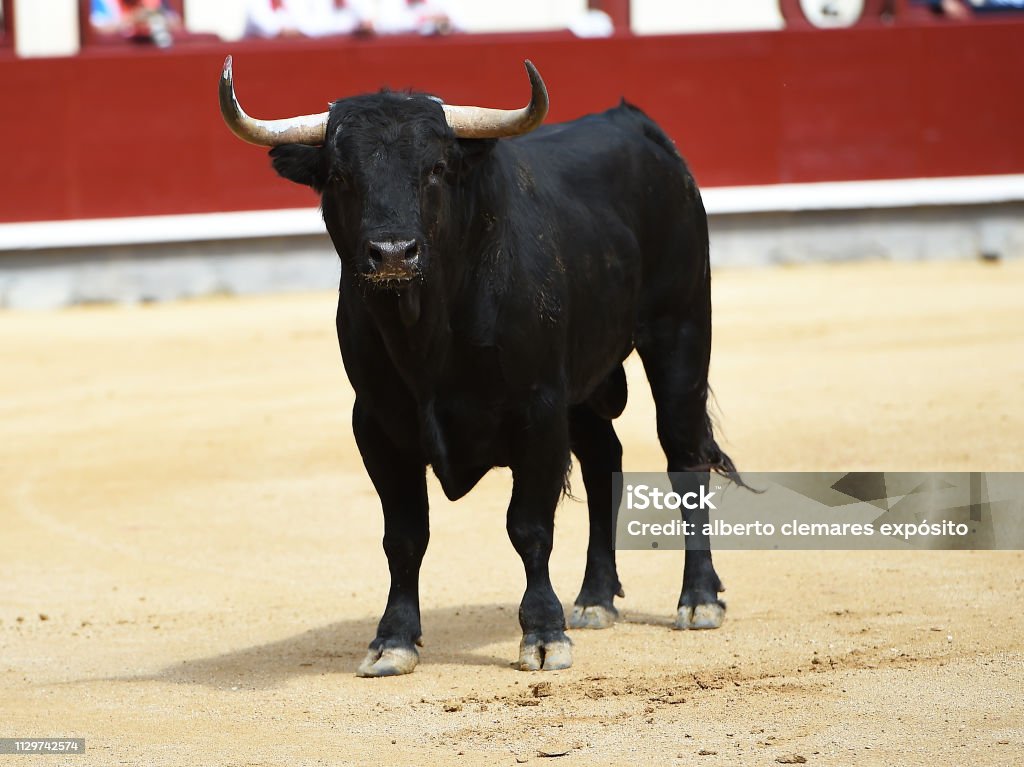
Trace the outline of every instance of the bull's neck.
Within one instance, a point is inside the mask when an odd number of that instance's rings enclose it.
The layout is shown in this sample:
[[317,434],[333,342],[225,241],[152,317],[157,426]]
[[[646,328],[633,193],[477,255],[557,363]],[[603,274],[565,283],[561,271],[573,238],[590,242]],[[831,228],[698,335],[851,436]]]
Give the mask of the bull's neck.
[[364,305],[370,314],[394,368],[406,386],[421,403],[430,400],[437,385],[442,377],[451,344],[451,330],[444,290],[433,285],[416,283],[394,293],[362,295]]

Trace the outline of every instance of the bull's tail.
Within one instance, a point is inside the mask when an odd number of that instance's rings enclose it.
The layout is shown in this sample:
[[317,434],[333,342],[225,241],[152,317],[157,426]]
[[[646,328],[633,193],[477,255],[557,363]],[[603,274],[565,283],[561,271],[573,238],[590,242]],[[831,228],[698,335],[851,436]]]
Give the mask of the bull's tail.
[[726,478],[738,486],[743,487],[754,492],[763,492],[753,488],[744,481],[731,458],[718,444],[714,437],[715,425],[710,410],[713,394],[708,386],[708,402],[705,410],[704,419],[703,437],[700,445],[697,464],[692,470],[697,471],[705,471],[712,472]]

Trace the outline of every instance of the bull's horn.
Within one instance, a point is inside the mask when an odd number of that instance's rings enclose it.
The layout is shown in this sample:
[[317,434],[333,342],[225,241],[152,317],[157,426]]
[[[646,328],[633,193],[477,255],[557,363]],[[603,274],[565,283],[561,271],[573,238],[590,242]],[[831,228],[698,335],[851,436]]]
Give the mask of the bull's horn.
[[521,135],[531,131],[540,125],[547,113],[549,105],[547,90],[537,68],[527,59],[525,65],[531,82],[532,92],[530,103],[525,108],[514,110],[506,110],[469,106],[444,105],[443,108],[449,125],[459,138],[497,138]]
[[324,143],[329,112],[285,119],[269,120],[255,119],[246,114],[239,104],[234,91],[232,68],[232,57],[228,56],[225,61],[219,86],[219,96],[221,113],[227,125],[236,136],[249,143],[264,146],[275,146],[294,143],[298,144],[319,145]]

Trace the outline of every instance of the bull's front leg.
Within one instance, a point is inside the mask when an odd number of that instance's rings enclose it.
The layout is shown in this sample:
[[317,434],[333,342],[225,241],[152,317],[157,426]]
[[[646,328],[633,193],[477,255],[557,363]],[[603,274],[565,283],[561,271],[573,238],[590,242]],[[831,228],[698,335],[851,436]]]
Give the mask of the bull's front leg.
[[513,464],[513,491],[507,517],[507,530],[512,543],[523,562],[526,578],[526,589],[519,609],[519,619],[523,633],[518,664],[520,670],[554,670],[568,668],[572,663],[572,645],[565,633],[565,620],[563,608],[552,587],[549,572],[549,559],[553,545],[554,515],[563,490],[569,462],[568,427],[564,412],[559,415],[552,414],[541,418],[532,417],[520,433],[522,439],[516,450],[516,458]]
[[363,677],[391,676],[412,673],[420,658],[416,646],[422,644],[418,586],[420,566],[429,540],[428,503],[425,474],[426,466],[422,457],[400,449],[390,440],[370,414],[357,402],[353,412],[353,430],[364,464],[380,498],[385,522],[383,545],[388,560],[391,582],[387,605],[367,654],[357,670],[357,675]]

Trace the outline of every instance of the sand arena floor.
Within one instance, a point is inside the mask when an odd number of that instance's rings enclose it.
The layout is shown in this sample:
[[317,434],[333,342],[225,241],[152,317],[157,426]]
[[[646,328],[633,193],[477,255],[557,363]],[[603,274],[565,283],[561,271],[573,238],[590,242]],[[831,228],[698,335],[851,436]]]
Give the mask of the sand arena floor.
[[[716,557],[730,611],[718,632],[670,632],[681,573],[681,552],[620,553],[623,622],[607,632],[575,632],[575,667],[543,675],[514,671],[523,570],[503,530],[510,475],[493,471],[469,497],[452,505],[432,486],[432,539],[421,576],[425,646],[418,671],[408,677],[370,681],[353,676],[388,592],[379,507],[350,436],[351,396],[333,339],[334,294],[0,314],[0,736],[85,736],[88,753],[77,757],[0,757],[0,764],[259,765],[360,764],[493,765],[546,762],[540,752],[568,752],[557,764],[770,765],[795,753],[812,765],[1021,765],[1024,755],[1024,553],[723,553]],[[715,276],[716,336],[712,375],[726,447],[747,470],[1024,470],[1024,263],[833,266],[722,272]],[[630,360],[631,402],[619,425],[629,469],[661,468],[651,403],[639,364]],[[552,570],[556,590],[568,606],[579,587],[586,544],[586,514],[582,503],[567,500],[559,510]]]

